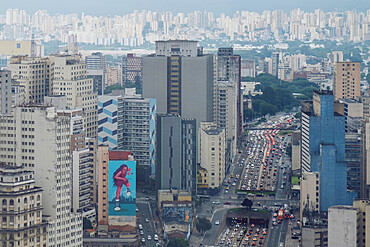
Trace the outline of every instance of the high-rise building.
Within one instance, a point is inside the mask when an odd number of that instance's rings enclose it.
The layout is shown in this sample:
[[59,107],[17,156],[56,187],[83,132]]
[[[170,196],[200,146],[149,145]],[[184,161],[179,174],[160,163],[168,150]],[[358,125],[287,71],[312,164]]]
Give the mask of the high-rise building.
[[207,188],[211,194],[213,190],[215,193],[221,185],[225,177],[226,169],[225,154],[226,146],[226,136],[225,129],[218,127],[215,123],[209,122],[202,122],[200,130],[200,166],[206,170],[206,178],[208,186]]
[[361,191],[361,134],[357,133],[347,133],[345,136],[345,157],[347,164],[347,186],[348,190],[356,192],[359,198]]
[[0,174],[1,178],[0,187],[0,197],[1,207],[0,216],[2,220],[2,227],[0,228],[1,240],[2,246],[13,246],[17,247],[26,246],[47,246],[47,230],[48,222],[43,217],[42,188],[35,185],[35,181],[34,172],[25,169],[21,166],[10,166],[0,162]]
[[368,230],[370,226],[370,200],[359,199],[354,201],[353,202],[353,207],[359,210],[359,214],[357,214],[357,246],[360,247],[365,247],[369,246],[370,240],[370,235],[368,232]]
[[12,79],[14,79],[17,84],[24,86],[25,90],[25,103],[30,103],[39,104],[43,103],[44,97],[51,93],[51,85],[53,78],[53,64],[50,59],[27,57],[23,56],[11,57],[10,67]]
[[241,63],[241,77],[255,77],[256,75],[256,70],[255,61],[253,60],[242,60]]
[[334,97],[332,91],[315,90],[313,96],[313,101],[306,101],[302,103],[301,114],[302,112],[302,147],[301,154],[302,172],[318,172],[320,175],[319,189],[320,197],[320,211],[327,211],[330,206],[337,205],[350,205],[354,198],[355,194],[347,191],[347,166],[345,160],[345,127],[344,116],[334,112]]
[[351,206],[331,206],[328,211],[328,247],[343,246],[357,246],[357,238],[358,218],[359,210]]
[[134,94],[130,95],[126,94],[116,99],[118,100],[117,119],[117,148],[120,150],[126,150],[131,151],[137,163],[141,165],[151,166],[149,167],[154,174],[155,162],[155,146],[156,130],[155,126],[156,110],[156,100],[144,98],[140,95]]
[[92,54],[85,57],[86,69],[89,70],[105,70],[106,68],[106,63],[105,56],[100,52],[95,52],[97,53],[92,53]]
[[59,56],[54,56],[50,58],[54,61],[54,74],[53,89],[52,91],[53,95],[67,95],[67,107],[71,109],[79,107],[82,108],[84,116],[84,130],[85,130],[88,138],[96,138],[97,136],[97,95],[93,90],[93,81],[91,78],[87,78],[86,64],[82,63],[80,57],[76,55],[72,56],[66,56],[63,55]]
[[226,148],[227,148],[229,154],[227,158],[234,159],[236,155],[238,135],[238,119],[237,115],[238,109],[238,93],[237,86],[229,83],[226,81],[218,81],[216,86],[216,90],[218,93],[215,97],[215,114],[214,118],[219,128],[225,129],[226,135],[227,144]]
[[98,141],[99,145],[108,145],[111,150],[117,148],[118,144],[118,127],[117,123],[118,117],[118,99],[122,96],[116,96],[104,95],[102,96],[98,96]]
[[197,148],[196,144],[197,140],[197,129],[196,121],[193,119],[182,119],[180,116],[171,114],[158,114],[156,120],[156,185],[157,188],[166,190],[171,189],[177,189],[186,190],[193,193],[196,193],[196,176],[197,154]]
[[104,91],[105,82],[106,78],[106,62],[105,57],[102,53],[98,52],[94,53],[92,53],[92,54],[85,57],[85,60],[87,72],[87,77],[93,79],[93,91],[98,93],[98,95],[102,95]]
[[[109,150],[108,146],[99,145],[98,150],[98,174],[99,178],[98,189],[98,227],[99,235],[106,238],[115,237],[120,237],[130,242],[132,238],[136,238],[136,170],[136,162],[135,162],[131,152],[118,150],[110,151]],[[124,166],[126,169],[125,174],[121,174],[127,181],[119,186],[122,186],[117,196],[117,191],[119,184],[114,182],[114,177]],[[120,206],[126,204],[125,209],[121,211]],[[117,243],[121,243],[119,240]]]
[[6,70],[0,70],[0,114],[8,114],[11,112],[12,104],[12,93],[11,76],[11,72]]
[[72,169],[71,174],[72,186],[71,190],[72,200],[72,204],[71,211],[75,213],[78,212],[82,213],[82,216],[94,220],[96,215],[95,209],[96,197],[96,160],[97,144],[95,139],[86,138],[86,133],[83,128],[83,113],[82,109],[77,109],[69,110],[63,109],[65,110],[57,110],[58,116],[65,116],[69,118],[71,123],[70,128],[70,149],[72,161]]
[[334,99],[336,100],[344,98],[357,100],[360,96],[361,82],[361,67],[360,62],[337,62],[335,65],[334,76],[333,87],[334,95]]
[[[243,108],[241,89],[241,59],[240,55],[235,55],[233,52],[233,48],[219,48],[217,56],[217,78],[219,91],[218,100],[219,101],[214,103],[220,107],[220,111],[225,109],[222,107],[226,106],[226,123],[218,126],[225,129],[226,133],[226,137],[228,141],[228,149],[230,152],[230,156],[232,160],[234,159],[239,138],[242,132]],[[218,117],[223,118],[220,114],[215,115]],[[219,123],[218,119],[213,119],[218,123]]]
[[280,58],[280,54],[279,52],[275,52],[273,53],[272,54],[271,59],[272,71],[272,75],[277,78],[279,74],[279,68]]
[[197,41],[175,40],[168,41],[156,41],[156,54],[143,57],[143,98],[155,98],[157,103],[157,113],[162,113],[177,114],[184,118],[195,118],[199,127],[200,121],[213,121],[213,93],[214,67],[212,55],[203,55],[202,50],[197,48]]
[[97,93],[99,95],[103,95],[104,93],[105,80],[106,74],[104,70],[87,70],[87,78],[92,79],[93,81],[93,91]]
[[361,149],[360,155],[361,159],[361,165],[360,169],[361,175],[361,191],[360,198],[369,199],[370,197],[370,176],[368,175],[370,170],[370,119],[369,117],[365,117],[361,122],[361,145],[360,143]]
[[72,163],[70,153],[70,129],[71,121],[68,116],[59,116],[54,107],[32,106],[26,106],[24,107],[16,107],[12,115],[4,116],[0,116],[0,123],[4,128],[0,129],[1,143],[3,145],[7,144],[7,148],[0,148],[0,159],[7,164],[12,166],[21,165],[30,170],[34,171],[36,186],[47,186],[43,188],[42,194],[43,204],[43,214],[49,215],[48,226],[48,241],[47,246],[82,246],[82,219],[81,214],[71,213],[72,201]]
[[141,84],[142,82],[142,57],[138,57],[131,53],[130,53],[126,55],[128,56],[123,56],[122,59],[122,85],[125,86],[128,84]]

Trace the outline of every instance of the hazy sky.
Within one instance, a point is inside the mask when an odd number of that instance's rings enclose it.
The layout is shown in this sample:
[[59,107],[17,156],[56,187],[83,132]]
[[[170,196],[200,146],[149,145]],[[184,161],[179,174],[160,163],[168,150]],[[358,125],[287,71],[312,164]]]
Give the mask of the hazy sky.
[[57,0],[1,0],[0,9],[0,14],[5,14],[6,9],[11,8],[25,9],[27,12],[32,13],[40,9],[46,9],[50,14],[63,13],[79,13],[83,12],[93,15],[122,15],[131,12],[136,9],[140,10],[144,9],[149,10],[155,10],[159,11],[168,10],[175,12],[189,12],[195,10],[202,10],[212,11],[218,14],[221,12],[229,14],[233,13],[237,10],[241,10],[256,11],[260,12],[266,9],[272,10],[275,9],[282,9],[286,11],[297,8],[307,11],[312,11],[318,8],[328,11],[338,10],[339,11],[355,9],[366,12],[367,9],[370,9],[370,0]]

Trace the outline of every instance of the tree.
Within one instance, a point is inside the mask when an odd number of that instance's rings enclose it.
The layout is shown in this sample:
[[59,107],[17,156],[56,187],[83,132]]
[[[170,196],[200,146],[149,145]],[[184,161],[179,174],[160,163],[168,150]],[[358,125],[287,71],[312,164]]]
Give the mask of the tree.
[[167,243],[167,247],[185,247],[189,246],[189,245],[188,241],[182,238],[173,238],[175,239],[170,239],[168,245]]
[[253,205],[253,201],[247,198],[245,198],[241,204],[243,206],[248,208],[248,210],[251,210],[251,208]]
[[203,234],[204,233],[208,230],[210,230],[212,228],[212,224],[211,224],[210,220],[206,219],[208,218],[203,217],[199,217],[196,222],[196,227],[199,232]]

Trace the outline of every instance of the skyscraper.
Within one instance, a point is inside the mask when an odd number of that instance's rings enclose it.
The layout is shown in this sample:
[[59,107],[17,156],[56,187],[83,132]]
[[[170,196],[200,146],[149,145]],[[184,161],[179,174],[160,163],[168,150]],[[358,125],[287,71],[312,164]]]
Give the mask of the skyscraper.
[[149,166],[154,175],[155,159],[155,146],[156,130],[155,126],[156,108],[156,100],[141,97],[141,95],[135,94],[130,95],[126,94],[118,97],[117,120],[117,148],[120,150],[126,150],[131,151],[138,164]]
[[86,132],[88,138],[97,138],[97,93],[94,93],[93,88],[93,81],[91,78],[87,78],[86,64],[82,63],[80,57],[76,55],[72,56],[60,56],[50,57],[54,62],[54,77],[52,95],[67,95],[67,107],[72,109],[78,107],[82,108],[84,120],[84,129]]
[[225,164],[226,136],[225,129],[219,127],[214,123],[206,122],[202,122],[200,130],[200,166],[206,170],[207,177],[202,179],[207,179],[207,188],[208,192],[213,193],[217,193],[219,188],[222,184],[225,177],[225,171],[226,173]]
[[301,153],[302,173],[311,172],[316,172],[320,174],[319,190],[320,196],[320,211],[327,211],[330,206],[337,205],[351,205],[354,198],[355,194],[347,191],[347,165],[345,161],[345,127],[344,116],[334,112],[334,97],[332,91],[319,91],[315,90],[313,97],[313,101],[307,101],[302,103],[302,149]]
[[184,118],[196,118],[199,127],[200,121],[213,121],[213,55],[203,55],[202,50],[197,47],[197,41],[177,40],[171,40],[169,41],[156,41],[156,54],[143,57],[143,98],[155,98],[157,101],[157,113],[162,113],[177,114]]
[[11,60],[10,67],[12,79],[20,85],[24,86],[25,90],[25,103],[31,103],[38,104],[43,103],[44,97],[51,93],[51,85],[53,78],[53,64],[50,59],[40,58],[27,57],[23,56],[18,56],[16,57],[12,57]]
[[176,189],[186,190],[193,193],[196,193],[196,176],[197,154],[197,148],[196,143],[197,139],[196,122],[194,119],[182,119],[179,115],[167,114],[158,114],[156,120],[156,128],[157,132],[156,145],[156,187],[161,190]]
[[106,63],[105,56],[100,52],[95,52],[97,53],[92,53],[92,54],[85,57],[86,69],[89,70],[105,70],[106,68]]
[[138,83],[141,84],[142,82],[142,57],[138,57],[134,54],[130,53],[126,55],[128,56],[123,56],[122,59],[122,85],[125,86],[128,84],[134,84]]
[[344,98],[358,100],[360,96],[361,82],[361,67],[360,62],[337,62],[335,65],[334,76],[333,87],[334,95],[334,99],[336,100]]
[[17,107],[12,115],[4,116],[0,116],[0,124],[6,129],[0,129],[1,140],[1,144],[7,143],[7,149],[0,148],[0,158],[7,164],[13,166],[17,166],[21,165],[35,173],[35,181],[37,186],[44,186],[42,193],[43,214],[49,215],[48,234],[48,246],[82,246],[82,218],[80,213],[75,214],[71,212],[72,181],[71,176],[72,163],[70,155],[70,129],[71,121],[69,117],[65,116],[59,116],[54,107],[48,107],[38,106],[30,107],[26,106],[24,107]]
[[11,110],[12,104],[12,93],[11,76],[11,72],[6,70],[0,70],[0,114],[9,114]]
[[228,149],[230,152],[231,159],[234,159],[239,138],[242,132],[242,122],[243,118],[242,113],[243,112],[241,88],[241,59],[240,55],[235,55],[233,52],[233,48],[218,48],[217,65],[217,84],[218,92],[216,105],[219,105],[215,112],[219,111],[219,115],[218,113],[215,120],[221,128],[225,128],[228,145]]

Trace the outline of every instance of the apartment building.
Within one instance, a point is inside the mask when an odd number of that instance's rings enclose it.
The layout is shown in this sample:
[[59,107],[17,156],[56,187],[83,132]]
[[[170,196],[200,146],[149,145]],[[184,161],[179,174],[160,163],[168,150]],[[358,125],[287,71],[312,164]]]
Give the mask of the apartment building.
[[87,137],[92,138],[97,138],[97,93],[94,93],[93,79],[87,77],[86,64],[82,63],[80,56],[75,55],[73,56],[68,56],[62,55],[60,56],[53,56],[49,58],[54,61],[54,78],[52,91],[53,95],[67,95],[67,107],[71,109],[76,108],[82,108],[84,115],[84,127]]

